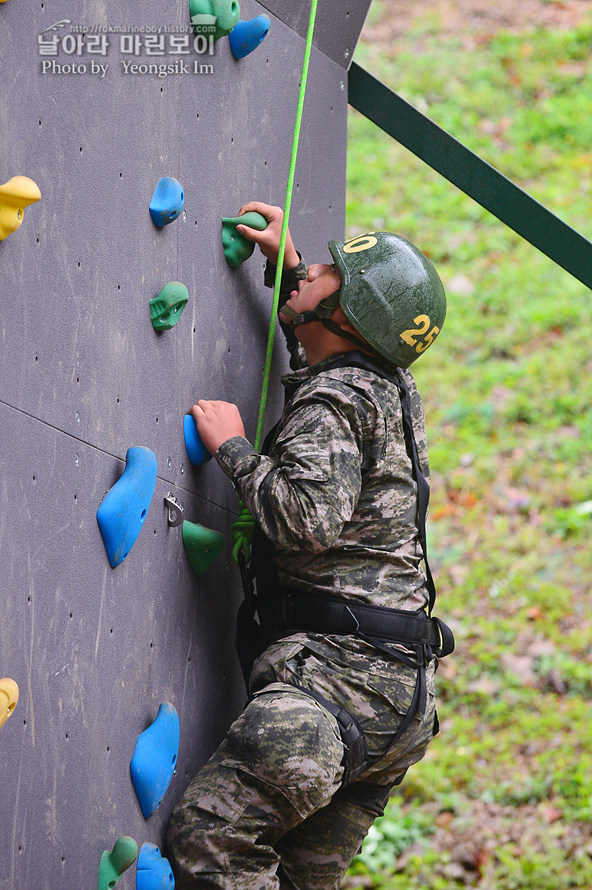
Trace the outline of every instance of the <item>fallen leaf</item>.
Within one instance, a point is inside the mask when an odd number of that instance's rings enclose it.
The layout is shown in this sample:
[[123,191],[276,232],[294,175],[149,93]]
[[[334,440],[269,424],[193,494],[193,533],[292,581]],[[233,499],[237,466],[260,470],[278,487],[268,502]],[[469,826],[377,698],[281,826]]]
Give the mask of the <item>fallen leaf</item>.
[[550,824],[558,821],[563,818],[563,811],[557,808],[550,806],[542,806],[540,811],[543,818]]
[[450,811],[443,811],[437,815],[435,819],[435,823],[438,827],[443,828],[448,827],[455,818],[455,814]]

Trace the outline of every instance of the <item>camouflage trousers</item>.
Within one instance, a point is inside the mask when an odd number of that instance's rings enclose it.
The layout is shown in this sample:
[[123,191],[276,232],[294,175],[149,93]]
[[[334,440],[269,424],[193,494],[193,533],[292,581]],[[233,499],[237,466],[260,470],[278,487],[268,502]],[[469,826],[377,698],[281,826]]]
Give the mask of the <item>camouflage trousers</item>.
[[[398,740],[392,740],[412,701],[417,672],[354,638],[335,638],[298,634],[271,645],[255,664],[251,684],[253,696],[215,753],[191,782],[173,814],[167,836],[168,853],[176,878],[176,890],[337,890],[374,819],[383,812],[393,783],[409,766],[422,758],[432,737],[435,716],[433,664],[427,668],[427,700],[424,712],[417,715]],[[342,789],[344,749],[337,722],[327,710],[296,686],[309,688],[344,707],[355,716],[365,732],[371,764],[355,781]]]

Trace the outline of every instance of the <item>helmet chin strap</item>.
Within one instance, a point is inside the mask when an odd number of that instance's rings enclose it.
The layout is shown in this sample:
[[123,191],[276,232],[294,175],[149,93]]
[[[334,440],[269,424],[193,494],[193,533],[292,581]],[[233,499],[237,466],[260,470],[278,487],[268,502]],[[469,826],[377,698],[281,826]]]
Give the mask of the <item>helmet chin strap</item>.
[[317,321],[321,322],[326,329],[336,335],[352,342],[360,349],[382,358],[368,343],[354,333],[344,329],[336,322],[331,317],[335,308],[339,305],[340,287],[335,292],[319,302],[318,306],[313,310],[309,310],[296,314],[291,307],[284,305],[281,310],[284,315],[288,317],[288,324],[294,329],[299,326]]
[[281,308],[281,312],[288,320],[288,324],[294,328],[300,325],[331,318],[334,310],[339,303],[340,291],[340,287],[338,289],[318,303],[314,310],[309,310],[297,313],[286,303]]
[[333,319],[321,318],[321,322],[326,329],[340,337],[344,338],[352,342],[359,348],[366,352],[369,352],[383,360],[383,357],[378,353],[365,341],[352,332],[345,330],[336,322]]

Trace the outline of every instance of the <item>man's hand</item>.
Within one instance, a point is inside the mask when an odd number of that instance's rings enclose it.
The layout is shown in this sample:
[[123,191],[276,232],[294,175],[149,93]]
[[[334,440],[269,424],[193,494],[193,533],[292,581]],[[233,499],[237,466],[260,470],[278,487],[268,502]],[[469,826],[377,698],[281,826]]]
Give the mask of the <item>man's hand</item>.
[[[265,204],[261,202],[249,202],[240,208],[239,215],[255,210],[267,219],[268,225],[265,230],[259,231],[244,225],[237,225],[237,231],[249,240],[258,244],[263,254],[275,265],[277,264],[283,219],[283,212],[282,208]],[[286,270],[295,268],[299,262],[299,257],[294,247],[291,236],[288,229],[286,241],[283,266]]]
[[198,432],[207,450],[213,455],[222,443],[235,436],[245,436],[244,425],[238,407],[234,404],[221,401],[212,401],[201,399],[192,407],[191,412],[195,420]]

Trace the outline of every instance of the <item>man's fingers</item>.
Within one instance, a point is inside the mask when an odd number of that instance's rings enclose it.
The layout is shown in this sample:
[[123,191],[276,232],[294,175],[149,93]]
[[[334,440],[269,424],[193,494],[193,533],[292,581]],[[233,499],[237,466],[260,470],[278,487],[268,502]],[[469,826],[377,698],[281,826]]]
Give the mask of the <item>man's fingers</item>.
[[248,202],[240,208],[238,214],[240,216],[247,212],[253,211],[262,212],[262,208],[268,209],[268,205],[266,205],[260,202]]
[[278,216],[283,214],[282,209],[265,203],[263,202],[254,201],[244,204],[239,210],[239,216],[251,211],[255,211],[260,213],[270,222]]
[[258,230],[254,229],[243,224],[239,224],[235,227],[237,231],[251,241],[256,242],[265,240],[260,237],[263,233]]

